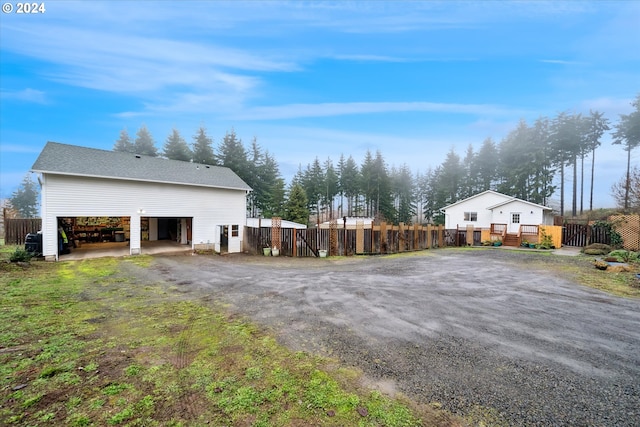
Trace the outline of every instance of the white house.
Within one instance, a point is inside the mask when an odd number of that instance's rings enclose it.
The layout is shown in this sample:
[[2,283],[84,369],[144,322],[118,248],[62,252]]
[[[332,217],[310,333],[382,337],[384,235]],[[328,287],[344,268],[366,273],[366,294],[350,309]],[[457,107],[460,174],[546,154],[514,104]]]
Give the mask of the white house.
[[108,240],[129,245],[130,254],[140,254],[142,250],[141,242],[147,240],[173,240],[196,249],[200,245],[213,246],[216,251],[241,252],[246,213],[246,195],[252,189],[229,168],[213,166],[126,153],[95,149],[52,142],[48,142],[32,167],[32,172],[38,173],[41,187],[41,199],[43,254],[47,260],[57,260],[60,254],[59,229],[61,225],[80,239],[92,242]]
[[445,217],[445,229],[464,228],[468,225],[472,225],[476,228],[490,228],[491,224],[507,224],[507,233],[517,233],[520,225],[553,225],[553,217],[551,208],[499,193],[491,190],[483,192],[449,205],[441,209]]

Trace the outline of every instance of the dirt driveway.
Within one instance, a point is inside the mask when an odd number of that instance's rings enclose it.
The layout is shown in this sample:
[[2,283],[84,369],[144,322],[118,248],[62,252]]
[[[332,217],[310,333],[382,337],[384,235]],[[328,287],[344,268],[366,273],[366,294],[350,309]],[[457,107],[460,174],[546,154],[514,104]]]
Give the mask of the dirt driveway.
[[511,425],[548,425],[634,426],[640,424],[640,302],[611,296],[570,282],[553,270],[539,267],[558,262],[589,262],[582,260],[498,250],[439,250],[416,256],[353,258],[338,260],[252,257],[162,256],[155,258],[152,274],[138,280],[159,280],[179,289],[186,298],[204,298],[227,302],[233,311],[246,315],[274,332],[289,347],[330,355],[362,369],[374,385],[388,392],[400,391],[419,402],[434,402],[459,415],[480,414],[493,422]]

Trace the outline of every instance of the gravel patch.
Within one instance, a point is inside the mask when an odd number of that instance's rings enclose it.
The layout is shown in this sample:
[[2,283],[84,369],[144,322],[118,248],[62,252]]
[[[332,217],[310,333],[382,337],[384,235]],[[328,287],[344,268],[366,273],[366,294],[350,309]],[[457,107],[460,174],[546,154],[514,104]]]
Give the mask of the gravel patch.
[[423,404],[436,402],[457,415],[513,426],[593,425],[606,426],[637,426],[640,422],[640,301],[615,297],[574,283],[552,269],[541,269],[540,265],[572,262],[592,269],[588,259],[516,251],[488,250],[435,250],[413,256],[330,259],[299,259],[235,256],[158,256],[151,270],[140,270],[139,283],[163,281],[168,286],[179,288],[184,297],[226,302],[232,311],[247,316],[272,331],[290,348],[335,357],[344,363],[360,368],[373,385],[388,393],[398,391]]

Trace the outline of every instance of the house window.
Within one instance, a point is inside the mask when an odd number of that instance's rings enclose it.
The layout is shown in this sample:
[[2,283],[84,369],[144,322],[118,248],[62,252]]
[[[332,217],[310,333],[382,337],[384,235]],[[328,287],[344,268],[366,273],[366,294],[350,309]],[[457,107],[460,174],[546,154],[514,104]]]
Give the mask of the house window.
[[464,212],[464,221],[469,221],[473,222],[477,221],[477,212]]
[[238,237],[239,231],[239,226],[237,225],[232,225],[231,227],[232,233],[232,237]]
[[512,217],[512,221],[510,221],[514,224],[519,224],[520,222],[520,213],[512,213],[511,215]]

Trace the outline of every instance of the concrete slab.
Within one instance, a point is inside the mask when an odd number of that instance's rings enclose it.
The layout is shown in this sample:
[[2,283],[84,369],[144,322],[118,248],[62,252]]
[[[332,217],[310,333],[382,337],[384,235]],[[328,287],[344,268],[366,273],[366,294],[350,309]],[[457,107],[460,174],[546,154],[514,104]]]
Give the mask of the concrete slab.
[[[105,243],[87,243],[83,244],[78,248],[73,248],[70,254],[62,255],[58,258],[62,261],[106,257],[122,257],[130,255],[129,242],[107,242]],[[180,252],[186,252],[191,251],[191,245],[183,245],[173,241],[163,240],[157,241],[147,241],[141,242],[141,253],[151,255],[163,253]]]

